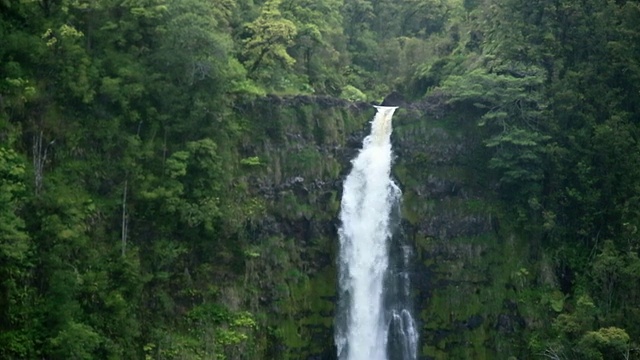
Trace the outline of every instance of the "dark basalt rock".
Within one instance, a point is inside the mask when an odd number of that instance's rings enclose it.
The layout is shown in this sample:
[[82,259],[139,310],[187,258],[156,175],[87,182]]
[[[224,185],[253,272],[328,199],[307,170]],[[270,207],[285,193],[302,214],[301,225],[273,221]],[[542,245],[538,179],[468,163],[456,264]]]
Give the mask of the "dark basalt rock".
[[467,329],[471,330],[475,329],[479,327],[483,324],[484,320],[484,318],[480,315],[474,315],[467,319],[467,320],[464,325]]
[[[503,301],[505,294],[497,294],[495,299],[489,299],[481,289],[491,288],[499,275],[496,270],[502,263],[495,253],[499,245],[493,243],[499,221],[484,204],[488,200],[485,183],[480,187],[468,164],[476,159],[477,150],[485,147],[474,133],[458,127],[472,126],[451,115],[445,94],[435,93],[417,102],[408,103],[401,94],[392,91],[380,105],[401,107],[394,118],[393,146],[395,157],[394,174],[407,199],[405,205],[413,217],[401,221],[400,230],[416,244],[412,274],[412,295],[417,314],[422,312],[421,347],[426,344],[448,354],[453,358],[463,358],[461,354],[482,331],[488,334],[483,349],[493,355],[496,339],[513,338],[525,325],[516,301],[497,311],[478,311],[480,304],[490,301]],[[370,121],[375,111],[369,103],[352,103],[342,99],[320,96],[270,96],[248,103],[245,110],[261,120],[254,127],[263,134],[260,143],[246,142],[246,157],[256,155],[265,160],[265,165],[249,177],[248,181],[272,212],[256,220],[250,241],[260,245],[271,237],[293,239],[294,246],[274,245],[273,254],[279,254],[309,282],[307,286],[297,278],[288,280],[289,299],[266,286],[261,289],[261,305],[274,311],[287,311],[286,321],[297,330],[280,341],[296,344],[295,352],[305,359],[335,359],[331,327],[337,294],[333,291],[335,278],[339,202],[344,178],[352,167],[351,162],[361,147],[363,138],[369,133]],[[449,308],[449,302],[464,303],[476,304],[473,312]],[[306,158],[295,157],[305,150],[318,155]],[[433,359],[434,354],[422,349],[421,359]],[[569,284],[572,278],[569,270],[559,269]],[[275,347],[276,351],[286,352],[294,350]],[[323,136],[315,136],[313,131],[321,131]]]
[[407,105],[403,95],[395,91],[393,91],[393,92],[386,96],[383,101],[380,105],[383,106],[397,106],[399,107]]

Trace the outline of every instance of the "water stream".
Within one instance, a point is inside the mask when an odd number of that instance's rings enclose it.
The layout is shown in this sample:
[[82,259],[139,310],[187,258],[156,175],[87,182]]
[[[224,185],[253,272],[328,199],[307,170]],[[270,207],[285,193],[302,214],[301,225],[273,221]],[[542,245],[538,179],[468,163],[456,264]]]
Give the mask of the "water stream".
[[378,110],[373,120],[371,134],[364,139],[362,149],[352,162],[353,168],[344,183],[340,217],[341,226],[339,230],[340,250],[338,262],[339,272],[339,299],[336,323],[335,341],[339,360],[416,360],[417,346],[418,335],[416,325],[410,309],[410,287],[408,271],[411,255],[411,248],[399,240],[394,240],[394,218],[397,223],[401,191],[391,178],[392,152],[390,138],[392,130],[392,117],[396,107],[377,106]]

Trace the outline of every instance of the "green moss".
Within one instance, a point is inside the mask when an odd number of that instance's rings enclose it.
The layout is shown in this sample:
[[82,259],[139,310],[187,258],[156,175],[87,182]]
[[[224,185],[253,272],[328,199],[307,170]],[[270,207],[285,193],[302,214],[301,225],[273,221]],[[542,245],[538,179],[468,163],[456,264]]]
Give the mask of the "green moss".
[[[421,316],[425,346],[423,354],[438,359],[503,359],[518,353],[523,333],[518,331],[518,319],[512,318],[512,326],[517,326],[505,334],[495,330],[500,317],[516,317],[525,311],[524,307],[536,306],[540,299],[523,304],[518,300],[526,293],[525,288],[529,286],[528,278],[523,285],[513,284],[514,279],[513,274],[527,266],[528,248],[525,243],[514,237],[502,240],[498,235],[486,234],[482,236],[452,238],[445,244],[429,239],[418,239],[417,248],[435,256],[423,258],[423,263],[437,278],[438,288],[427,302],[422,304]],[[466,209],[473,209],[479,204],[472,204]],[[502,349],[499,354],[495,349]]]
[[288,315],[278,321],[277,325],[284,344],[287,348],[287,352],[283,355],[283,359],[298,359],[322,353],[331,339],[335,305],[335,282],[336,277],[335,270],[331,267],[327,267],[313,276],[293,284],[289,284],[290,297],[279,302],[279,306],[283,308]]
[[294,220],[303,218],[312,219],[316,211],[312,205],[297,196],[291,191],[287,191],[280,194],[280,197],[273,210],[281,216],[286,219]]
[[314,107],[311,105],[301,105],[294,108],[296,115],[297,125],[301,127],[306,132],[311,131],[314,127],[313,117],[314,113]]
[[306,175],[309,176],[319,175],[319,173],[322,169],[323,157],[315,147],[306,147],[294,153],[284,154],[282,155],[287,157],[285,164],[285,171],[290,174],[298,174],[302,176]]
[[427,199],[421,198],[412,190],[407,190],[403,195],[402,212],[403,218],[410,222],[412,224],[416,224],[424,219],[426,215],[433,212],[436,206],[435,200],[431,199]]
[[308,342],[301,336],[300,329],[299,325],[294,321],[283,321],[278,324],[278,328],[277,335],[283,339],[284,343],[287,347],[287,352],[293,352],[298,351],[308,346]]

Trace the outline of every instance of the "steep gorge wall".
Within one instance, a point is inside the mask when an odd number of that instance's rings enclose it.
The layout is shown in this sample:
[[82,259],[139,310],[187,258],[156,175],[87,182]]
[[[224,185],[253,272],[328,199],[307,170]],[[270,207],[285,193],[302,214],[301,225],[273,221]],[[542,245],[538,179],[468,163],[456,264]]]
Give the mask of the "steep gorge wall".
[[494,200],[491,178],[483,164],[487,163],[487,156],[480,134],[473,124],[466,124],[459,114],[427,113],[410,109],[400,113],[395,123],[396,152],[398,157],[395,172],[403,188],[404,230],[411,239],[416,249],[416,264],[413,278],[416,306],[420,313],[422,355],[428,359],[506,359],[511,356],[520,357],[525,323],[511,282],[519,270],[528,268],[528,244],[508,229],[501,229],[502,217],[499,203]]
[[[421,356],[426,359],[498,359],[519,358],[527,352],[523,334],[529,326],[535,326],[536,311],[551,311],[548,301],[529,290],[543,272],[544,264],[531,268],[529,244],[508,226],[508,214],[492,196],[491,179],[483,165],[487,156],[479,133],[458,114],[449,111],[434,98],[421,103],[403,107],[395,115],[393,140],[396,157],[393,173],[403,191],[403,235],[409,237],[416,249],[413,282],[416,309],[420,312]],[[262,307],[268,307],[267,316],[277,345],[272,349],[280,358],[299,359],[331,359],[335,357],[333,342],[333,320],[336,298],[336,255],[338,218],[342,181],[350,167],[349,161],[359,148],[375,110],[368,104],[352,104],[333,99],[305,97],[288,98],[268,97],[243,106],[243,113],[256,123],[252,137],[243,150],[247,156],[259,156],[263,165],[250,179],[267,204],[266,214],[254,230],[256,244],[268,244],[271,260],[265,260],[262,254],[248,268]],[[548,274],[547,286],[553,287],[553,274]]]
[[253,229],[253,242],[263,253],[249,261],[248,274],[256,288],[256,294],[262,299],[257,308],[266,311],[267,321],[273,330],[273,343],[271,358],[295,359],[330,358],[336,353],[333,347],[333,317],[336,300],[336,271],[335,264],[337,219],[340,203],[341,182],[349,159],[356,151],[356,145],[361,139],[364,128],[374,109],[367,104],[353,104],[332,98],[304,97],[283,98],[271,96],[244,105],[240,111],[242,116],[251,119],[252,129],[242,151],[247,156],[258,156],[261,164],[248,181],[266,204],[265,215]]

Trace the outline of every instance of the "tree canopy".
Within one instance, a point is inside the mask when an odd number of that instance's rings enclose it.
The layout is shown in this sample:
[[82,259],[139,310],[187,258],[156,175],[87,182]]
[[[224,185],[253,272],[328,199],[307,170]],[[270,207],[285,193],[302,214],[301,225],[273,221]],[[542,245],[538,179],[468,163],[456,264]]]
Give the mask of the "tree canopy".
[[[260,157],[259,151],[290,151],[293,170],[338,177],[337,164],[306,170],[305,165],[327,155],[314,146],[304,150],[292,145],[286,125],[270,121],[271,108],[256,114],[248,110],[264,97],[306,96],[331,97],[357,102],[379,102],[391,91],[400,92],[409,102],[424,103],[440,97],[450,123],[479,137],[477,181],[505,210],[516,232],[530,240],[534,254],[552,254],[556,277],[577,273],[574,280],[551,291],[552,313],[534,314],[522,339],[525,359],[544,353],[548,358],[623,359],[638,357],[640,285],[640,147],[640,5],[637,1],[503,0],[103,0],[0,0],[0,359],[200,359],[273,358],[287,335],[301,330],[277,326],[274,318],[289,315],[279,302],[287,299],[305,309],[310,305],[294,296],[296,288],[312,291],[303,271],[315,263],[293,250],[298,246],[282,234],[265,234],[256,243],[256,218],[269,224],[287,216],[273,210],[282,203],[306,221],[318,217],[308,204],[296,203],[296,193],[271,198],[249,188],[266,183],[266,174],[281,182],[282,163]],[[309,142],[345,137],[339,121],[301,107],[288,117],[313,130]],[[315,201],[334,204],[337,191]],[[289,343],[288,358],[295,358],[296,346]],[[280,136],[277,147],[263,139]]]

